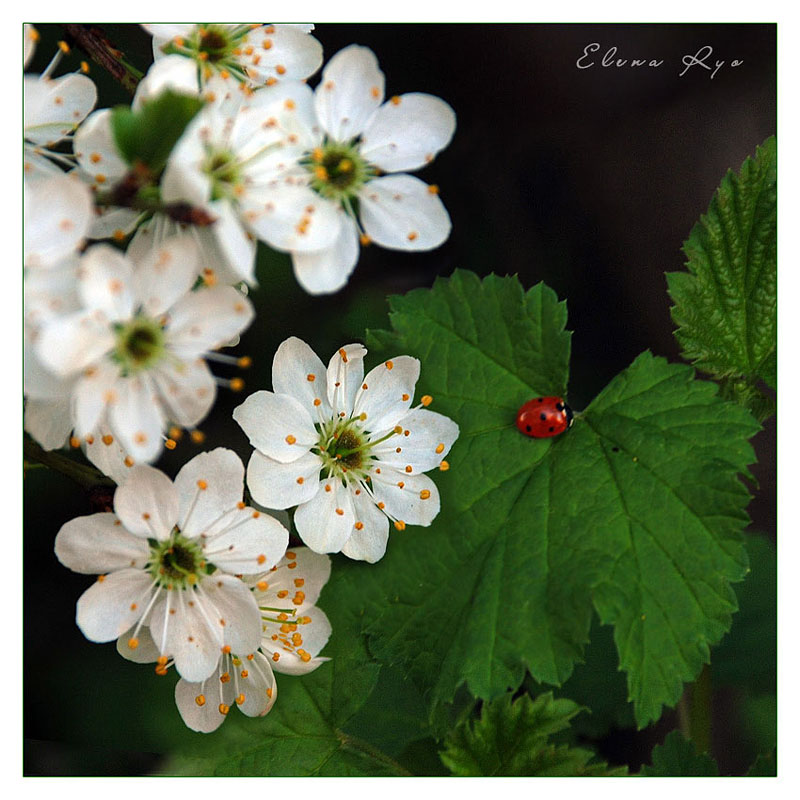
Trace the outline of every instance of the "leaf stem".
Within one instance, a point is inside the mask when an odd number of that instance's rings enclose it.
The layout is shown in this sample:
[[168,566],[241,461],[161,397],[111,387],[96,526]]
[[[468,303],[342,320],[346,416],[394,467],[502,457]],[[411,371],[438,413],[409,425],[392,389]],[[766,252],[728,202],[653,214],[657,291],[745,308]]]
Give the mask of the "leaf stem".
[[77,24],[65,24],[65,32],[68,39],[87,54],[92,60],[106,70],[127,90],[133,95],[143,74],[126,60],[123,52],[114,46],[108,39],[102,29],[96,26],[89,26]]

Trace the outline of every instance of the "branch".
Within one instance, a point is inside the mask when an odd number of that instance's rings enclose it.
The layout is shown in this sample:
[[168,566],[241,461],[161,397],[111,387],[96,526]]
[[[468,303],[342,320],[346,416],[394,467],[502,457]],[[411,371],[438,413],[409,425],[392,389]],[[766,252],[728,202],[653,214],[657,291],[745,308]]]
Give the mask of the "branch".
[[106,70],[126,89],[133,94],[139,81],[143,78],[143,73],[126,61],[124,53],[113,45],[105,35],[102,29],[96,26],[88,26],[76,24],[65,24],[65,30],[66,36],[69,41],[82,50],[95,62]]

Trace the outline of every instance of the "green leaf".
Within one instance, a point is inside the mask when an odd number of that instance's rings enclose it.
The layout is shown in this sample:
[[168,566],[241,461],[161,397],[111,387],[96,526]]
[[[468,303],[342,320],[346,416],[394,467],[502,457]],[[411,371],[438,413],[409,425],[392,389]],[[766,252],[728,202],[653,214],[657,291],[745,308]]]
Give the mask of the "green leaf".
[[716,763],[709,755],[697,753],[692,743],[684,738],[680,732],[672,731],[666,737],[663,744],[655,746],[652,753],[652,766],[643,766],[641,773],[644,777],[718,776],[718,771]]
[[163,169],[174,146],[188,125],[203,105],[203,101],[199,98],[166,90],[137,111],[125,106],[117,106],[112,113],[112,128],[118,151],[129,165],[143,164],[156,176]]
[[533,700],[526,694],[512,702],[512,696],[508,694],[483,705],[480,718],[473,721],[464,721],[451,732],[444,743],[444,749],[440,754],[442,761],[456,776],[539,776],[622,775],[626,772],[624,768],[609,770],[605,763],[588,763],[594,755],[591,751],[550,743],[550,736],[569,727],[570,720],[583,709],[568,699],[554,700],[551,693],[546,693]]
[[767,755],[759,755],[756,760],[747,772],[746,777],[777,777],[776,753],[774,751]]
[[716,378],[743,376],[752,386],[761,379],[774,389],[776,385],[777,242],[776,237],[777,203],[777,154],[775,137],[770,137],[757,149],[755,159],[747,157],[738,174],[729,170],[712,200],[708,211],[693,228],[683,248],[687,260],[687,272],[667,273],[669,292],[675,304],[671,310],[673,319],[679,327],[675,334],[686,359]]
[[603,623],[615,624],[615,639],[640,727],[659,716],[663,704],[674,704],[709,657],[709,648],[729,627],[737,604],[729,582],[742,579],[747,563],[740,532],[747,520],[748,492],[737,477],[755,458],[747,439],[759,429],[746,410],[717,398],[715,384],[693,380],[693,369],[644,354],[607,386],[563,435],[545,439],[526,438],[515,429],[515,414],[522,403],[536,395],[565,393],[569,347],[565,305],[542,283],[525,293],[516,279],[456,272],[452,278],[391,301],[394,336],[387,354],[410,353],[423,361],[419,391],[433,395],[436,409],[459,422],[461,434],[448,459],[452,468],[441,476],[442,512],[429,530],[409,529],[393,537],[386,557],[358,575],[371,651],[383,663],[400,664],[429,692],[432,704],[448,702],[463,682],[475,696],[490,699],[520,685],[527,668],[538,681],[559,685],[569,677],[587,642],[593,605]]
[[408,774],[395,762],[370,743],[342,731],[366,701],[377,683],[379,666],[369,663],[353,612],[356,589],[341,578],[348,572],[335,563],[330,581],[323,591],[319,603],[331,620],[333,634],[322,654],[332,658],[312,673],[297,677],[277,674],[278,696],[271,712],[264,718],[250,719],[233,712],[218,731],[209,735],[197,734],[198,744],[193,748],[184,748],[165,769],[166,774],[246,776],[343,776]]

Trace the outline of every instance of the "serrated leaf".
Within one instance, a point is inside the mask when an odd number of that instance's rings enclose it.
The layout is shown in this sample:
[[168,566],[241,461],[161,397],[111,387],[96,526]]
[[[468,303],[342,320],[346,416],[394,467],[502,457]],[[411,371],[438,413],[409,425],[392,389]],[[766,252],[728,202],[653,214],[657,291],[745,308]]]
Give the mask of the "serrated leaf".
[[312,673],[299,677],[277,674],[278,696],[271,712],[264,718],[250,719],[233,711],[218,732],[208,735],[198,734],[197,747],[182,750],[165,769],[166,774],[234,776],[342,776],[406,774],[401,767],[371,744],[342,731],[367,700],[377,683],[379,666],[370,663],[358,633],[358,626],[353,614],[355,589],[340,577],[344,574],[334,567],[330,581],[323,591],[319,603],[331,620],[334,634],[322,654],[332,658]]
[[508,694],[483,705],[480,717],[474,721],[466,720],[452,731],[445,741],[440,757],[453,774],[461,776],[539,776],[622,775],[626,772],[624,768],[609,770],[605,763],[589,763],[594,754],[588,750],[553,744],[549,740],[550,736],[569,727],[570,720],[583,709],[568,699],[554,700],[551,693],[545,693],[533,700],[526,694],[512,702],[512,696]]
[[136,111],[126,106],[117,106],[112,113],[112,129],[117,147],[121,155],[129,165],[143,164],[155,175],[163,169],[174,146],[183,133],[186,127],[203,105],[203,101],[199,98],[166,90]]
[[655,747],[652,753],[652,766],[643,766],[641,774],[646,777],[677,777],[700,776],[716,777],[719,773],[716,763],[709,755],[697,753],[692,743],[684,738],[680,732],[672,731],[666,737],[664,743]]
[[774,389],[776,385],[777,242],[776,238],[777,194],[776,141],[771,136],[757,149],[755,158],[747,158],[738,173],[728,171],[712,200],[707,212],[693,228],[683,248],[687,258],[687,271],[667,274],[669,292],[675,304],[671,310],[673,319],[679,326],[675,334],[685,358],[715,377],[744,376],[752,385],[762,379]]
[[371,651],[381,662],[403,664],[429,693],[432,704],[448,702],[463,682],[476,697],[490,699],[520,685],[527,668],[538,681],[558,685],[568,678],[586,643],[594,604],[602,622],[615,624],[615,639],[640,727],[659,716],[662,704],[674,704],[709,657],[709,647],[729,628],[736,601],[729,582],[742,579],[747,563],[741,537],[749,495],[737,476],[755,459],[747,440],[759,427],[744,409],[718,399],[715,384],[694,380],[692,369],[643,354],[605,388],[566,433],[551,439],[531,439],[520,434],[513,423],[520,404],[540,394],[564,394],[569,350],[565,306],[542,284],[524,293],[517,279],[458,272],[451,278],[392,300],[393,354],[408,353],[423,360],[419,391],[434,395],[436,409],[458,421],[462,432],[448,459],[452,468],[439,479],[443,510],[429,530],[410,529],[392,539],[386,558],[359,574]]

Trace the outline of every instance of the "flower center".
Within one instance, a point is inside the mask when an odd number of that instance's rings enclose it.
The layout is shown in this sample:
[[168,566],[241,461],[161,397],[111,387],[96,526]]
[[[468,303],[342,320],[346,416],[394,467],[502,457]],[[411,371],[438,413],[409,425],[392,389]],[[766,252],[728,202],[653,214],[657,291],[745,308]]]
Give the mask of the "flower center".
[[212,27],[201,30],[198,39],[198,52],[206,54],[206,58],[209,62],[214,63],[222,60],[228,53],[230,45],[229,40],[223,31]]
[[311,187],[323,197],[337,201],[344,202],[356,197],[359,191],[366,182],[375,175],[375,171],[361,155],[356,145],[327,142],[322,146],[317,148],[302,162],[306,169],[312,174]]
[[330,475],[344,478],[349,473],[353,473],[352,477],[356,478],[363,477],[367,474],[365,468],[371,460],[370,455],[371,443],[363,431],[354,427],[355,419],[345,420],[333,420],[331,424],[321,427],[318,448],[324,465]]
[[176,526],[167,540],[163,541],[150,540],[150,554],[149,569],[150,573],[160,586],[169,589],[185,589],[196,584],[201,573],[206,574],[208,568],[198,544],[182,535]]
[[224,198],[230,198],[236,195],[238,186],[242,181],[241,171],[235,155],[231,151],[209,150],[202,166],[203,171],[210,177],[212,185],[211,194],[211,199],[216,200]]
[[124,373],[131,373],[146,369],[152,366],[162,358],[165,352],[163,329],[158,322],[143,316],[138,316],[126,324],[116,326],[116,335],[117,339],[114,354],[115,359],[121,364]]

